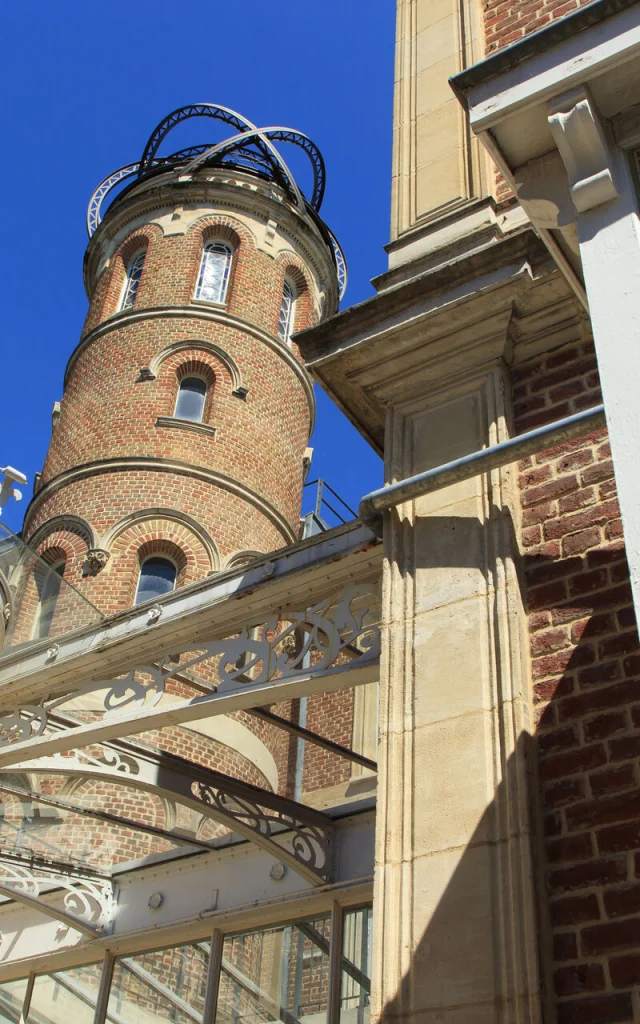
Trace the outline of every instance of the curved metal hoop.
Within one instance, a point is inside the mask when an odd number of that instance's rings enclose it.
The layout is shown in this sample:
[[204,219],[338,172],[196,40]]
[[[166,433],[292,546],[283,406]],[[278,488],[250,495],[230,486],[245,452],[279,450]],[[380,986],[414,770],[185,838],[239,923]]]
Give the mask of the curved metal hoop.
[[193,117],[204,116],[219,120],[232,126],[238,132],[243,132],[257,127],[232,109],[206,102],[193,104],[174,110],[158,124],[147,141],[140,163],[140,176],[151,167],[162,142],[171,131],[180,123]]
[[117,185],[123,181],[137,174],[140,164],[136,163],[119,168],[102,181],[93,193],[89,202],[87,213],[87,228],[90,238],[101,222],[101,208],[108,193]]
[[[140,179],[157,172],[184,164],[187,175],[206,164],[239,169],[243,167],[264,178],[273,180],[285,190],[303,215],[317,214],[323,200],[326,181],[325,165],[321,153],[309,137],[293,129],[281,126],[258,127],[230,108],[210,103],[196,103],[176,109],[158,124],[147,141],[140,162],[120,168],[103,180],[94,192],[90,200],[87,215],[87,227],[90,238],[101,223],[101,211],[108,194],[116,187],[128,179]],[[164,157],[157,156],[160,145],[177,125],[192,118],[205,116],[233,127],[237,134],[219,143],[191,146]],[[307,200],[297,184],[294,176],[275,146],[274,142],[286,142],[297,146],[305,152],[312,166],[313,184],[311,199]],[[340,298],[344,296],[347,283],[346,260],[335,237],[322,222],[318,225],[326,230],[336,266]]]
[[305,202],[291,172],[278,152],[271,143],[275,141],[285,141],[299,146],[308,155],[312,165],[314,176],[313,194],[310,203],[314,210],[319,210],[324,194],[326,178],[325,164],[319,150],[308,136],[286,127],[266,127],[259,129],[251,129],[213,146],[209,150],[197,155],[185,169],[185,173],[192,173],[198,167],[215,159],[221,159],[232,152],[238,152],[242,156],[255,157],[254,153],[243,153],[245,147],[260,140],[266,145],[284,177],[284,183],[294,194],[298,205],[304,209]]

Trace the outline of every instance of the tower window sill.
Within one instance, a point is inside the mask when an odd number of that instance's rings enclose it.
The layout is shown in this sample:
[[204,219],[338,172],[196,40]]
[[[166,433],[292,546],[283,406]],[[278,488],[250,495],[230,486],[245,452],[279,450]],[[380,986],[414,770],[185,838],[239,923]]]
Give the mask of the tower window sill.
[[196,305],[207,307],[211,307],[223,310],[227,309],[227,303],[197,298],[191,298],[191,304]]
[[216,427],[200,422],[183,419],[175,417],[159,416],[156,421],[156,427],[167,427],[187,430],[202,434],[214,438],[216,431]]

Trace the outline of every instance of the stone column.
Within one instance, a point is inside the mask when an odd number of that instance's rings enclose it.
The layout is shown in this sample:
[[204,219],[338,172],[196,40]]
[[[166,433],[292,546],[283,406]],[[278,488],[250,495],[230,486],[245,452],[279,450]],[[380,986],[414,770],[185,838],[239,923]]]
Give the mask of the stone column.
[[[388,513],[385,525],[385,644],[381,669],[379,776],[374,928],[373,1008],[374,1018],[416,1020],[423,1024],[523,1024],[540,1020],[536,925],[527,778],[530,708],[521,601],[516,569],[511,470],[501,470],[452,486]],[[386,441],[388,482],[404,478],[507,437],[506,380],[500,358],[445,380],[425,358],[422,374],[415,374],[410,395],[390,408]]]

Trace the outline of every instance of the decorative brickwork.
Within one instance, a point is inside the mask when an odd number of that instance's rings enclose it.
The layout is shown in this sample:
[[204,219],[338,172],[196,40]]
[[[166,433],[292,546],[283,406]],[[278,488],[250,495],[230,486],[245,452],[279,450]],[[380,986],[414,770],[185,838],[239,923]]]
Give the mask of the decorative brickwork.
[[[640,980],[640,775],[640,653],[607,432],[600,431],[575,442],[547,449],[520,463],[524,573],[530,622],[533,690],[538,722],[536,740],[545,835],[544,900],[553,932],[553,974],[559,1024],[632,1020],[631,993]],[[516,428],[523,431],[601,402],[593,345],[587,343],[564,347],[514,372]]]

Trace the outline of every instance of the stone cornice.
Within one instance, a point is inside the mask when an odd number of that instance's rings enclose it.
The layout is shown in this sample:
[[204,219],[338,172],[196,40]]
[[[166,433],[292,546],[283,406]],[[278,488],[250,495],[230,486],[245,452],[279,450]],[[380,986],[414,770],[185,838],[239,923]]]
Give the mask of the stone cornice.
[[194,466],[179,460],[141,456],[135,457],[100,460],[75,467],[59,474],[47,482],[32,499],[26,512],[23,531],[27,536],[30,519],[43,500],[62,488],[80,480],[103,473],[142,471],[153,472],[166,472],[193,478],[228,491],[249,502],[263,514],[279,530],[287,544],[295,542],[297,537],[289,522],[270,502],[242,483],[214,470]]
[[[138,309],[132,308],[115,314],[82,336],[78,344],[69,357],[64,378],[64,387],[67,385],[69,374],[75,362],[82,352],[97,339],[114,330],[151,319],[170,319],[180,318],[201,320],[220,324],[243,331],[266,345],[278,354],[299,379],[308,401],[310,416],[310,437],[315,424],[316,406],[312,380],[304,367],[295,357],[291,349],[279,339],[246,320],[223,309],[208,308],[200,304],[195,303],[184,306],[161,306]],[[187,332],[184,340],[190,340]]]
[[203,203],[212,206],[209,211],[202,211],[203,215],[220,213],[232,215],[238,213],[266,222],[274,218],[283,234],[295,240],[295,245],[313,268],[318,280],[328,289],[328,309],[337,309],[339,302],[336,269],[329,246],[310,217],[302,214],[293,206],[273,183],[266,184],[249,175],[245,177],[238,172],[225,174],[203,170],[187,180],[181,180],[171,173],[142,183],[124,198],[120,205],[116,199],[90,241],[85,253],[84,266],[85,288],[90,298],[90,279],[95,275],[99,260],[97,255],[101,246],[116,237],[121,230],[150,214],[173,209],[177,205],[199,205]]
[[507,238],[391,288],[372,299],[296,336],[312,374],[376,450],[382,453],[387,410],[461,374],[477,373],[500,359],[509,364],[585,336],[584,317],[570,289],[531,230],[524,229]]

